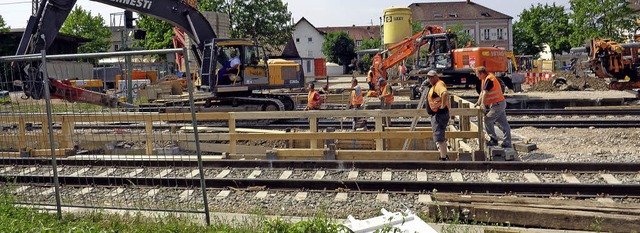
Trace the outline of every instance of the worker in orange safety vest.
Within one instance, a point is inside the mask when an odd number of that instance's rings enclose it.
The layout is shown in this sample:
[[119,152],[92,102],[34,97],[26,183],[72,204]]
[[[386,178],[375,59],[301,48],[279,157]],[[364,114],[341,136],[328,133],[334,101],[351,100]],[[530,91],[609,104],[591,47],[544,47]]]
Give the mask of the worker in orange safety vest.
[[[382,110],[391,109],[392,102],[394,101],[394,96],[393,91],[391,86],[387,84],[387,82],[384,78],[380,78],[378,81],[378,85],[380,89],[379,92],[381,93],[379,97],[381,101],[381,106]],[[391,121],[389,117],[385,117],[386,126],[391,128]]]
[[428,105],[427,111],[431,116],[431,124],[433,135],[433,140],[437,144],[440,155],[440,160],[445,161],[449,160],[447,153],[447,141],[445,135],[446,128],[448,127],[450,116],[449,110],[450,108],[448,91],[444,82],[439,77],[435,70],[432,70],[427,73],[427,80],[431,86],[427,95]]
[[311,82],[308,86],[309,93],[308,94],[308,102],[307,106],[304,110],[304,111],[311,110],[320,110],[322,103],[322,99],[319,93],[315,89],[315,84]]
[[480,107],[485,112],[484,124],[485,130],[490,137],[490,141],[486,143],[490,146],[498,146],[498,138],[495,131],[495,124],[497,123],[499,128],[503,131],[504,135],[501,145],[504,148],[511,148],[512,146],[510,127],[506,114],[506,104],[503,90],[499,80],[495,76],[494,74],[488,72],[484,66],[480,66],[476,68],[476,75],[481,81],[481,91],[479,99],[476,105]]
[[[352,88],[350,99],[349,109],[353,109],[356,110],[361,109],[364,102],[364,98],[360,86],[358,86],[358,82],[356,78],[352,79],[351,90]],[[352,127],[354,131],[356,128],[357,123],[359,119],[358,117],[354,117]]]

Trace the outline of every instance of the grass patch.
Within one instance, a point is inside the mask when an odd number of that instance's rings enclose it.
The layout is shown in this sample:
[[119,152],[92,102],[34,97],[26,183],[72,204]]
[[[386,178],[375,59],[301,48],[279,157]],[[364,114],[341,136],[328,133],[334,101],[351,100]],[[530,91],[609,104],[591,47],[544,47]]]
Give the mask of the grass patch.
[[129,214],[121,215],[101,213],[74,214],[63,213],[63,219],[58,219],[55,214],[42,213],[32,209],[14,206],[13,196],[3,191],[0,195],[0,232],[146,232],[248,232],[288,232],[297,233],[316,232],[320,233],[341,232],[343,226],[337,224],[327,215],[319,214],[305,221],[294,223],[286,219],[279,218],[273,219],[268,219],[263,216],[259,215],[246,221],[229,222],[219,219],[213,219],[211,226],[204,226],[184,217],[174,216],[156,217],[158,218],[144,216],[140,214]]

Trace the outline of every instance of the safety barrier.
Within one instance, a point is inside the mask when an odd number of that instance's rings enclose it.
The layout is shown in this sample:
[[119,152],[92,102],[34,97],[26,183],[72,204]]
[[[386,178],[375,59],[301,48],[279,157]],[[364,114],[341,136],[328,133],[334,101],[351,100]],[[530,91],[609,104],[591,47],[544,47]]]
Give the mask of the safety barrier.
[[526,75],[525,76],[525,83],[530,85],[534,85],[543,80],[548,80],[554,77],[555,75],[554,73],[546,72],[527,72],[522,74]]

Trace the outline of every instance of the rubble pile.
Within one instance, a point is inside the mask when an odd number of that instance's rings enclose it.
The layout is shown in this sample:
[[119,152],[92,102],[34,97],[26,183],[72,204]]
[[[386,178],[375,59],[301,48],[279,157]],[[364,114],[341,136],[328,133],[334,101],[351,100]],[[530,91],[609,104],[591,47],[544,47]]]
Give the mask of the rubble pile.
[[604,79],[596,77],[595,76],[586,74],[580,77],[576,76],[572,72],[568,71],[557,72],[554,78],[548,80],[544,80],[539,82],[531,87],[528,91],[550,92],[559,91],[580,91],[584,90],[599,91],[603,91],[608,90],[608,86]]

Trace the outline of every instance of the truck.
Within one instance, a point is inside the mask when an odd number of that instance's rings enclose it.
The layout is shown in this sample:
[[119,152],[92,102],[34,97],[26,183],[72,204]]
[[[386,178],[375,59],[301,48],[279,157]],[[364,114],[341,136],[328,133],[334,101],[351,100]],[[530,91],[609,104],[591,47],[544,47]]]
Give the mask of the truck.
[[[93,0],[101,3],[161,19],[184,31],[193,41],[192,50],[199,68],[198,73],[201,80],[201,87],[211,95],[197,99],[207,103],[206,107],[211,111],[286,111],[295,109],[295,102],[289,95],[263,94],[256,92],[260,90],[282,88],[299,88],[305,84],[302,69],[296,62],[276,61],[269,61],[263,47],[254,39],[219,39],[207,20],[196,8],[182,0],[153,0],[137,1]],[[57,80],[46,77],[50,83],[48,87],[44,86],[39,62],[18,62],[13,66],[19,70],[25,96],[34,99],[42,99],[44,95],[44,88],[50,88],[51,97],[74,102],[81,102],[110,107],[137,107],[127,103],[119,102],[117,97],[87,90],[71,85],[68,80]],[[42,0],[35,15],[30,17],[16,54],[21,55],[38,53],[52,44],[60,28],[75,4],[77,0]],[[232,51],[238,54],[241,64],[234,75],[233,82],[219,82],[222,78],[226,79],[232,75],[225,76],[220,71],[227,66]],[[187,105],[188,101],[177,102],[173,101],[172,106]]]

